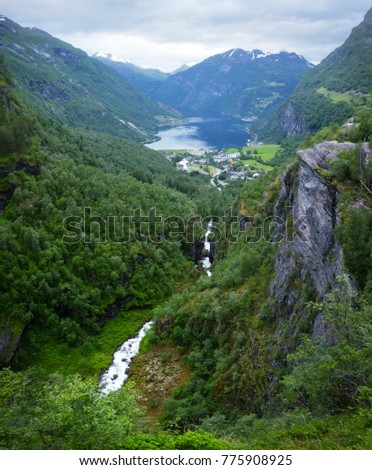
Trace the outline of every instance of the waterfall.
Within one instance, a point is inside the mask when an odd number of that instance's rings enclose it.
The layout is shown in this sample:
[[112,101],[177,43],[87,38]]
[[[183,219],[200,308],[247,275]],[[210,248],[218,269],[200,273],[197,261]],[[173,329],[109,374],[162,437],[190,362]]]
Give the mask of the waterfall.
[[[120,389],[128,378],[128,374],[133,357],[137,355],[139,351],[141,341],[154,323],[154,321],[150,320],[144,324],[138,332],[136,336],[127,340],[118,348],[114,354],[112,363],[106,371],[100,376],[99,383],[102,390],[102,394],[106,394],[112,391]],[[202,265],[209,277],[212,275],[210,268],[211,268],[211,262],[209,256],[211,243],[208,239],[213,227],[213,220],[211,219],[208,223],[204,239],[204,246],[203,250],[206,254],[202,259]]]
[[115,352],[112,363],[106,371],[101,376],[99,380],[99,384],[102,388],[102,393],[105,394],[120,389],[128,377],[128,373],[133,357],[137,355],[139,351],[140,344],[146,333],[150,329],[154,322],[152,320],[145,323],[138,332],[136,336],[125,341]]
[[204,253],[208,252],[207,253],[202,259],[202,265],[206,272],[209,277],[212,275],[210,268],[211,268],[211,262],[209,257],[211,244],[208,238],[211,232],[212,234],[213,220],[209,220],[207,227],[207,230],[205,234],[203,251]]

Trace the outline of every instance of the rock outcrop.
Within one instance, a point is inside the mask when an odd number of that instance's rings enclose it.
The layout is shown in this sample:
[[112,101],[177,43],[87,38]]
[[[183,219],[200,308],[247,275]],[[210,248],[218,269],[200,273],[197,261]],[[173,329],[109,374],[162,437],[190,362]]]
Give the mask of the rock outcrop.
[[281,121],[281,127],[287,136],[291,136],[295,134],[304,134],[307,130],[307,126],[297,117],[294,109],[291,103],[288,103],[283,113]]
[[[354,149],[355,143],[322,142],[309,149],[298,151],[299,167],[297,172],[291,166],[282,174],[279,198],[274,208],[274,215],[282,220],[285,236],[281,243],[275,259],[275,274],[270,286],[270,309],[276,320],[276,341],[282,357],[297,346],[301,335],[306,332],[317,336],[325,334],[326,326],[321,315],[314,318],[306,307],[306,302],[313,300],[323,300],[328,292],[338,287],[338,277],[346,275],[343,265],[343,253],[341,245],[335,237],[334,230],[338,222],[337,199],[337,190],[330,181],[319,173],[318,169],[329,170],[329,160],[335,159],[340,151]],[[349,281],[350,295],[353,290],[351,281]]]

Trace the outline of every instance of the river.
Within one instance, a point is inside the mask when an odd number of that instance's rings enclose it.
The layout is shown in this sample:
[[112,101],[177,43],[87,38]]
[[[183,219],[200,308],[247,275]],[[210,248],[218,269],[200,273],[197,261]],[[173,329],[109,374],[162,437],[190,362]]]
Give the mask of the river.
[[[154,323],[154,321],[150,320],[143,325],[136,335],[136,336],[125,341],[114,353],[112,362],[108,369],[99,377],[99,384],[103,395],[113,391],[119,390],[127,380],[130,367],[132,360],[139,352],[141,341]],[[209,277],[212,275],[211,270],[211,263],[209,257],[210,247],[209,236],[212,231],[213,223],[211,219],[208,223],[204,239],[202,265]]]
[[172,127],[168,126],[161,127],[157,135],[160,140],[146,145],[150,148],[155,150],[200,148],[207,149],[217,149],[237,147],[241,147],[245,145],[250,136],[247,131],[247,123],[239,119],[230,117],[219,116],[217,117],[189,117],[186,123]]
[[153,324],[152,319],[143,325],[135,337],[129,339],[122,344],[114,353],[113,360],[110,366],[101,376],[99,380],[99,384],[102,388],[102,392],[103,394],[120,389],[128,377],[128,374],[133,357],[137,355],[139,351],[141,341]]

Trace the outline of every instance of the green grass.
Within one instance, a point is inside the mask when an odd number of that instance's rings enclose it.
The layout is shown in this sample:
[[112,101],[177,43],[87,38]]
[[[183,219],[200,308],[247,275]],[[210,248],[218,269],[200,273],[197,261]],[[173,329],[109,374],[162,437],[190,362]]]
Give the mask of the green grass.
[[210,176],[213,176],[217,173],[218,169],[214,167],[208,165],[198,164],[192,164],[190,167],[190,171],[194,170],[200,170],[205,173],[209,173]]
[[256,146],[248,146],[241,149],[245,152],[251,151],[255,150],[257,153],[247,156],[247,159],[242,160],[245,165],[252,165],[257,170],[261,169],[265,171],[272,171],[273,167],[260,162],[256,161],[256,158],[260,158],[264,162],[269,162],[275,156],[277,152],[280,148],[280,145],[268,144]]
[[274,167],[260,163],[253,159],[245,159],[247,160],[242,160],[245,165],[250,165],[255,167],[255,169],[262,169],[266,171],[272,171]]
[[256,153],[255,156],[260,157],[264,162],[271,160],[275,155],[279,149],[281,145],[277,145],[263,144],[265,145],[256,146],[252,146],[244,147],[243,149],[244,151],[255,150],[257,151],[257,155]]
[[317,92],[318,93],[323,95],[329,98],[333,103],[346,102],[350,102],[352,101],[352,97],[350,95],[346,95],[335,91],[329,90],[327,88],[321,87],[316,90]]
[[55,338],[46,331],[45,327],[33,332],[38,339],[37,351],[28,345],[22,359],[22,367],[30,367],[36,364],[48,373],[60,372],[64,375],[77,373],[87,376],[98,377],[103,369],[108,367],[111,362],[112,356],[116,349],[127,339],[134,336],[144,322],[151,318],[152,311],[148,310],[140,310],[136,311],[123,311],[103,326],[101,334],[97,336],[91,336],[87,338],[83,345],[76,347],[72,347],[66,344],[57,342]]

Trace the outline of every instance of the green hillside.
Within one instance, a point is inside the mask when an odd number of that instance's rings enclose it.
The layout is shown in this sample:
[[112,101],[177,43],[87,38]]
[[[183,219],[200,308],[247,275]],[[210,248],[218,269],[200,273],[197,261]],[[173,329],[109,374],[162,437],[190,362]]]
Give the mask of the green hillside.
[[[210,182],[211,175],[181,172],[163,154],[117,136],[111,124],[97,131],[77,109],[91,113],[93,106],[74,80],[88,67],[84,54],[40,31],[24,29],[4,18],[4,38],[18,37],[25,42],[9,41],[0,62],[0,450],[207,450],[279,449],[305,449],[364,450],[372,448],[372,342],[372,112],[363,102],[355,115],[353,100],[364,100],[369,84],[355,97],[327,74],[317,83],[313,102],[323,118],[331,115],[336,107],[350,106],[354,122],[326,127],[302,141],[296,135],[281,145],[260,145],[241,148],[241,157],[269,167],[271,171],[217,189]],[[151,318],[154,323],[141,342],[139,353],[132,359],[127,382],[118,390],[105,393],[98,379],[111,363],[113,353]],[[107,67],[92,65],[86,86],[99,82]],[[68,115],[72,90],[80,90],[81,101],[74,114]],[[209,272],[200,263],[205,255],[212,262]],[[59,80],[42,83],[41,69],[50,80],[56,73]],[[270,465],[265,451],[260,463]],[[303,100],[303,113],[308,113],[308,101]],[[26,48],[33,51],[29,62],[25,54]],[[360,77],[354,82],[364,86]]]
[[91,58],[84,52],[36,28],[23,28],[5,17],[0,23],[0,38],[1,42],[0,53],[4,55],[18,88],[25,97],[29,98],[32,105],[45,112],[59,122],[76,127],[84,127],[138,141],[145,141],[154,136],[157,124],[177,115],[175,112],[149,99],[126,80],[110,68]]
[[[2,63],[0,69],[2,88],[0,134],[0,198],[4,213],[0,220],[2,235],[2,254],[1,289],[3,293],[0,316],[2,329],[13,331],[15,336],[5,349],[1,349],[2,363],[7,362],[12,354],[13,340],[18,341],[23,329],[52,322],[48,331],[55,331],[55,336],[76,344],[82,341],[85,335],[97,333],[101,323],[112,308],[120,310],[127,303],[133,308],[139,305],[148,307],[165,297],[179,276],[180,266],[187,266],[187,246],[166,237],[170,227],[160,223],[170,217],[182,217],[187,220],[194,216],[218,210],[224,197],[209,185],[209,179],[180,173],[168,160],[156,152],[121,139],[80,129],[76,130],[61,125],[30,109],[19,96],[6,66]],[[135,221],[141,214],[148,217],[152,209],[160,220],[158,230],[161,235],[156,235],[157,228],[151,220],[142,226]],[[65,237],[74,235],[74,218],[80,221],[81,236],[77,242],[65,243]],[[129,217],[133,217],[133,224],[121,225]],[[88,258],[92,262],[90,274],[86,271]],[[116,220],[117,226],[108,225],[110,218]],[[82,224],[85,216],[93,221]]]
[[286,136],[298,133],[315,132],[332,123],[341,124],[354,115],[356,110],[365,107],[372,107],[372,8],[366,15],[362,23],[353,29],[345,43],[334,51],[317,66],[305,74],[295,91],[276,113],[264,120],[257,122],[253,127],[262,139],[279,140]]

